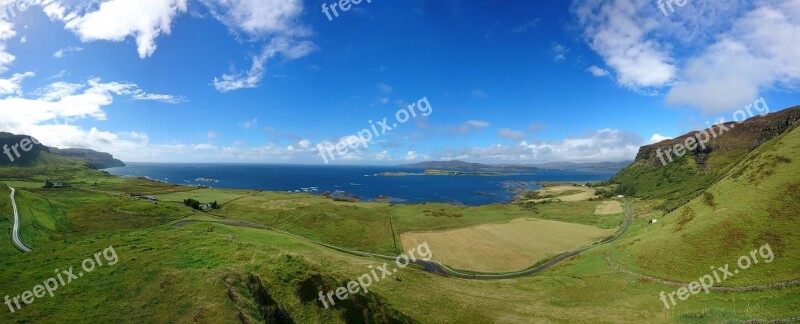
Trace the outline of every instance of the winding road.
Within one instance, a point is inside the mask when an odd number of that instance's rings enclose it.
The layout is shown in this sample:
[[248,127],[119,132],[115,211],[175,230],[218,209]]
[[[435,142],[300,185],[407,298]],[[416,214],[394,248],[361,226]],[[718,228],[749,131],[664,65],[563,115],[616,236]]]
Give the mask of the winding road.
[[[435,261],[416,260],[410,262],[421,267],[428,272],[448,277],[475,280],[496,280],[517,278],[534,275],[550,268],[570,258],[578,255],[586,251],[611,242],[615,241],[624,235],[632,224],[633,209],[631,204],[627,202],[627,218],[624,227],[609,239],[580,249],[564,253],[557,256],[540,265],[518,272],[493,274],[481,273],[467,273],[453,269]],[[358,256],[379,258],[384,260],[395,261],[397,257],[382,255],[359,251],[350,250],[325,243],[264,225],[241,221],[228,220],[214,221],[188,220],[175,223],[173,226],[180,227],[190,224],[197,223],[213,223],[231,226],[252,228],[268,230],[284,234],[341,252]]]
[[17,207],[15,201],[15,188],[11,188],[11,194],[10,196],[12,204],[14,215],[14,222],[12,230],[12,242],[16,245],[18,249],[22,250],[24,252],[32,252],[32,249],[27,246],[20,240],[18,235],[19,229],[19,216]]

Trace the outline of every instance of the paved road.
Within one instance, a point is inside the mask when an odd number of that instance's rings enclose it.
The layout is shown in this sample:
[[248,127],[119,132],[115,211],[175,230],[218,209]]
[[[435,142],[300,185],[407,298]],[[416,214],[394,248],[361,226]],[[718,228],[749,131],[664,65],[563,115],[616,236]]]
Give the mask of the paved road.
[[24,252],[31,252],[33,251],[20,240],[18,235],[19,229],[19,217],[17,207],[15,201],[15,189],[10,187],[11,191],[11,195],[10,196],[12,204],[14,215],[14,222],[12,230],[12,241],[18,248]]
[[[625,225],[616,235],[609,239],[577,250],[568,252],[561,254],[542,264],[532,268],[518,272],[493,274],[479,273],[467,273],[453,269],[435,261],[429,261],[419,260],[410,262],[423,268],[425,271],[444,276],[463,279],[480,280],[496,280],[517,278],[534,275],[550,268],[568,259],[586,251],[617,240],[625,234],[632,223],[633,210],[632,206],[628,201],[627,206],[627,219]],[[264,229],[282,233],[288,235],[320,245],[334,250],[353,255],[378,258],[391,261],[395,261],[396,257],[346,249],[270,227],[264,225],[241,221],[230,220],[212,221],[190,220],[178,222],[172,226],[179,227],[194,223],[214,223],[232,226]]]

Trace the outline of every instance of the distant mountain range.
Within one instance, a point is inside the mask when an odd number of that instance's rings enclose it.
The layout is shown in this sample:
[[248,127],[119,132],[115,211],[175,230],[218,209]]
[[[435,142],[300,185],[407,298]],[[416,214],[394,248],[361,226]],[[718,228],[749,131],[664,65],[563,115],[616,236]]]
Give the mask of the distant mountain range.
[[623,169],[632,163],[632,161],[620,162],[575,163],[571,162],[557,162],[536,164],[524,165],[504,165],[500,164],[496,165],[475,163],[471,163],[463,161],[454,160],[452,161],[430,161],[412,164],[401,165],[401,167],[413,168],[430,169],[459,170],[482,171],[524,171],[547,170],[584,170],[607,171],[618,171]]

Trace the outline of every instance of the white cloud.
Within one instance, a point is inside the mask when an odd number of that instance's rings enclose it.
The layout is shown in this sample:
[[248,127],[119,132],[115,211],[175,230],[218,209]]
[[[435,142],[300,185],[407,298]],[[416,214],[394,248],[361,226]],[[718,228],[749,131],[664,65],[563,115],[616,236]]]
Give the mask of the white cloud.
[[85,86],[84,84],[71,83],[63,82],[56,82],[46,86],[43,88],[35,90],[32,94],[39,96],[39,100],[41,100],[49,102],[59,100],[63,98],[74,94]]
[[313,42],[300,39],[311,34],[310,29],[300,24],[298,20],[303,10],[302,0],[269,1],[251,0],[201,0],[211,11],[214,16],[223,23],[235,34],[245,33],[251,40],[272,39],[269,43],[265,45],[261,53],[252,57],[252,63],[249,71],[229,73],[213,80],[214,87],[221,92],[229,92],[241,89],[256,88],[262,82],[267,70],[266,64],[273,58],[280,57],[286,60],[294,60],[306,56],[317,49]]
[[521,140],[525,138],[525,134],[523,132],[510,129],[506,128],[502,128],[498,133],[498,136],[514,140]]
[[538,18],[529,21],[513,29],[512,32],[517,33],[522,33],[526,32],[531,29],[537,28],[540,22],[542,20]]
[[574,0],[573,8],[590,46],[615,73],[619,84],[638,92],[653,94],[667,89],[666,103],[673,105],[689,105],[706,114],[721,113],[739,109],[759,96],[761,91],[779,88],[795,91],[800,83],[800,45],[796,35],[800,34],[800,0],[761,0],[757,1],[735,0],[720,2],[693,1],[666,17],[652,3],[629,0],[600,1],[596,0]]
[[676,77],[677,69],[667,51],[659,42],[647,37],[660,27],[653,14],[652,9],[646,14],[642,14],[646,8],[652,7],[651,3],[632,0],[614,0],[610,1],[584,0],[576,0],[574,8],[590,47],[604,59],[607,65],[617,71],[617,82],[626,87],[634,89],[653,87],[660,87],[668,84]]
[[84,13],[85,8],[67,8],[62,0],[58,0],[44,5],[44,11],[51,19],[63,21],[66,29],[70,30],[77,34],[83,42],[88,42],[102,40],[120,42],[130,36],[135,38],[138,53],[141,59],[152,56],[157,47],[155,40],[162,35],[167,35],[171,33],[173,19],[179,14],[187,11],[187,0],[110,0],[100,3],[99,7],[94,11]]
[[489,126],[490,125],[488,122],[480,120],[469,120],[471,121],[467,121],[464,125],[469,127],[484,128]]
[[610,75],[608,71],[603,69],[596,66],[592,66],[588,68],[587,71],[596,77],[602,77]]
[[229,92],[241,89],[250,88],[255,88],[259,85],[266,73],[266,65],[269,60],[274,57],[280,56],[288,60],[293,60],[303,57],[316,50],[316,46],[310,41],[299,41],[289,38],[280,37],[274,39],[264,47],[261,54],[252,58],[252,65],[249,71],[223,75],[221,78],[214,78],[213,83],[215,88],[221,92]]
[[256,126],[258,122],[258,119],[256,118],[253,119],[245,122],[240,123],[239,126],[245,129],[250,129]]
[[477,129],[481,129],[490,126],[488,122],[480,120],[470,120],[459,125],[448,125],[443,127],[443,130],[447,133],[455,135],[469,135],[473,130]]
[[21,74],[16,72],[12,77],[8,79],[4,79],[0,78],[0,95],[9,95],[11,94],[20,96],[22,95],[21,84],[24,79],[36,76],[34,72],[27,72]]
[[658,143],[663,141],[672,139],[672,137],[669,137],[661,135],[656,133],[657,134],[653,134],[650,139],[650,143],[653,144]]
[[381,93],[386,94],[388,94],[392,92],[393,91],[393,87],[392,86],[385,83],[379,83],[377,86],[377,87]]
[[218,148],[218,147],[212,144],[204,143],[202,144],[196,144],[192,145],[192,148],[195,150],[217,150]]
[[6,72],[8,70],[8,66],[16,60],[15,56],[7,52],[6,51],[6,41],[16,36],[16,32],[13,29],[13,24],[9,22],[4,20],[0,20],[0,73]]
[[528,126],[528,131],[532,133],[541,132],[546,130],[550,128],[549,127],[547,124],[541,123],[533,123]]
[[60,49],[53,54],[53,57],[58,58],[62,58],[70,53],[79,52],[83,50],[83,48],[79,47],[73,47],[72,46],[62,49]]
[[303,0],[264,1],[260,0],[201,0],[211,11],[213,15],[227,26],[232,32],[244,32],[250,36],[259,38],[269,35],[277,34],[289,36],[301,36],[306,35],[310,32],[296,21],[303,10]]
[[558,44],[553,44],[551,51],[556,62],[561,62],[565,61],[566,57],[566,55],[569,51],[565,46]]
[[139,89],[136,89],[131,96],[131,100],[140,101],[156,101],[164,103],[175,104],[183,103],[188,101],[187,97],[181,96],[172,95],[164,94],[154,94],[145,92]]
[[146,134],[134,132],[122,132],[116,133],[100,130],[95,127],[87,129],[72,123],[76,121],[88,119],[105,120],[107,116],[104,109],[112,104],[115,98],[121,96],[131,97],[144,92],[134,84],[129,83],[109,82],[105,83],[98,79],[92,79],[83,84],[57,82],[32,92],[34,98],[22,98],[19,91],[14,91],[13,95],[0,98],[0,130],[18,134],[30,134],[46,145],[63,148],[70,147],[87,148],[110,152],[128,159],[147,159],[155,154],[175,153],[177,146],[151,145]]
[[764,5],[752,11],[735,21],[733,29],[718,37],[718,41],[706,48],[699,56],[691,58],[684,69],[683,79],[670,90],[667,97],[667,103],[676,105],[685,104],[698,107],[706,114],[720,113],[739,109],[758,98],[760,91],[778,85],[796,89],[797,83],[800,79],[800,43],[797,38],[800,33],[800,1],[785,1],[779,6]]
[[69,74],[66,70],[62,70],[57,73],[47,78],[48,80],[59,79],[69,75]]
[[403,160],[410,161],[421,161],[430,160],[430,156],[422,154],[420,154],[414,151],[408,151],[404,157],[403,156]]
[[575,162],[625,161],[634,159],[640,147],[644,144],[642,139],[634,134],[614,129],[603,129],[586,133],[576,137],[572,137],[557,141],[530,143],[524,141],[514,145],[508,145],[498,144],[487,147],[478,147],[465,149],[458,151],[451,151],[441,158],[448,159],[453,158],[496,162],[500,161],[513,163],[554,162],[570,161]]

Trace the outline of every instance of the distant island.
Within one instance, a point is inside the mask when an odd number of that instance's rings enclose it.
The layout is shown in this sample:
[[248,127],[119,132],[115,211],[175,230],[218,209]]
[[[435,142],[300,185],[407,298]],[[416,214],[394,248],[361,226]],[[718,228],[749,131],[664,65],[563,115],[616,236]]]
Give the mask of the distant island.
[[442,170],[490,171],[501,172],[516,171],[521,172],[543,170],[580,170],[603,171],[618,171],[623,169],[632,163],[632,161],[614,162],[601,162],[583,163],[561,162],[554,162],[524,165],[499,164],[497,165],[465,162],[465,161],[454,160],[452,161],[430,161],[412,164],[400,165],[400,167],[425,169]]
[[502,176],[507,174],[496,172],[476,172],[458,171],[444,170],[432,169],[428,169],[421,173],[401,172],[386,172],[378,174],[378,176],[392,176],[396,177],[405,176]]

